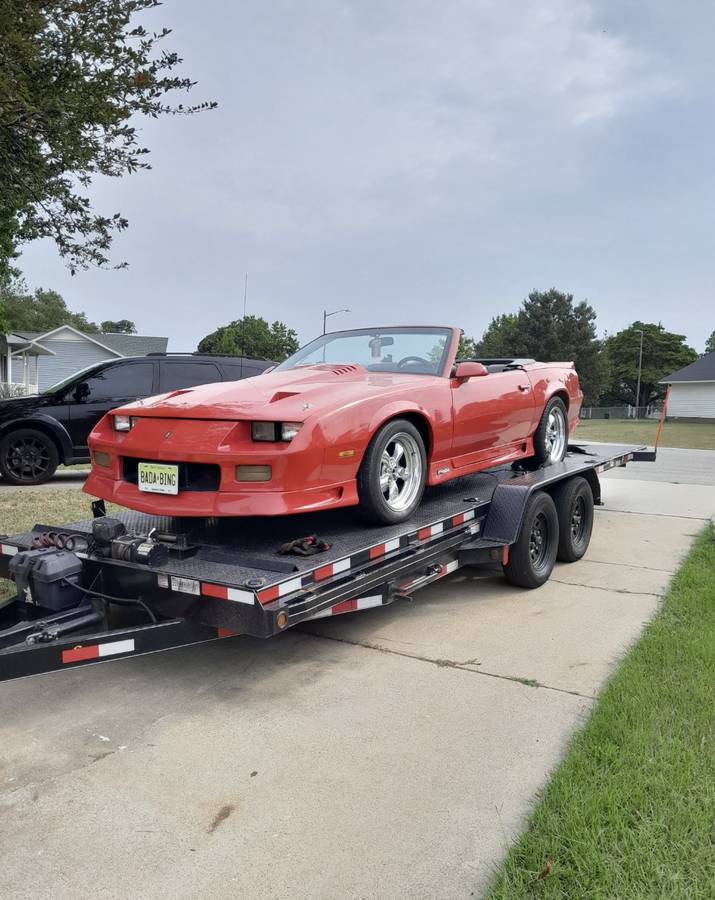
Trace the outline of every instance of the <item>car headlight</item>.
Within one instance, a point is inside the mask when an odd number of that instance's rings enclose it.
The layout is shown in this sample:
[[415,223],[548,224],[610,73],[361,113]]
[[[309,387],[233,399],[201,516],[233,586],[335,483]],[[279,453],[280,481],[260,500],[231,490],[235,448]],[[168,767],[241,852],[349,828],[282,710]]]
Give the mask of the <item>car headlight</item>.
[[134,428],[139,420],[139,417],[131,416],[131,417],[123,415],[113,415],[114,423],[114,427],[115,431],[126,432]]
[[291,441],[298,434],[303,424],[299,422],[287,422],[281,424],[280,428],[281,434],[281,439],[284,441]]
[[128,432],[131,428],[133,423],[130,417],[126,415],[113,415],[114,430],[120,432]]
[[252,437],[253,441],[272,442],[283,441],[287,442],[292,440],[298,433],[301,428],[303,423],[297,422],[287,422],[283,423],[275,422],[262,422],[254,421],[252,424]]

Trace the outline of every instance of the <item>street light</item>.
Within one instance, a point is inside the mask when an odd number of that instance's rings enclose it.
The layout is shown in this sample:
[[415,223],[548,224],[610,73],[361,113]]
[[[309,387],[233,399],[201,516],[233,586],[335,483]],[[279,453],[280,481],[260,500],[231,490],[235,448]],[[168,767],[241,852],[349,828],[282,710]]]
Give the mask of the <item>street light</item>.
[[323,315],[323,334],[327,333],[326,332],[326,328],[327,318],[336,314],[343,313],[349,313],[352,311],[349,309],[341,309],[330,312],[324,310]]
[[640,334],[640,343],[639,356],[638,371],[636,397],[636,418],[639,418],[639,411],[640,390],[642,370],[643,343],[644,333],[642,329],[633,329]]

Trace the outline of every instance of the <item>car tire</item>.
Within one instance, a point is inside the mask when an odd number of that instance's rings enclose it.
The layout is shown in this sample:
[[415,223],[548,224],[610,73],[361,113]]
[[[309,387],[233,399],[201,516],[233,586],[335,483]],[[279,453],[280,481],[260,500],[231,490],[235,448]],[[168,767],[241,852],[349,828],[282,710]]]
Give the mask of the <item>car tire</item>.
[[552,493],[559,520],[559,539],[557,559],[566,562],[575,562],[583,557],[589,547],[594,520],[594,501],[591,487],[584,477],[574,477],[558,485]]
[[568,447],[568,420],[566,407],[562,399],[558,397],[553,397],[547,402],[534,435],[534,452],[531,461],[534,467],[556,463],[561,461],[565,458]]
[[0,441],[0,471],[5,481],[12,485],[23,486],[42,484],[52,477],[60,463],[57,447],[52,439],[42,431],[30,428],[22,428],[9,432]]
[[509,549],[508,560],[503,569],[506,578],[513,585],[530,589],[538,587],[547,581],[553,569],[559,545],[559,520],[554,502],[549,494],[540,491],[531,495],[527,503],[521,528],[517,540]]
[[410,518],[421,502],[426,482],[427,464],[425,447],[421,435],[412,423],[402,418],[386,423],[372,438],[364,456],[357,477],[357,488],[362,516],[369,522],[380,524],[397,524]]

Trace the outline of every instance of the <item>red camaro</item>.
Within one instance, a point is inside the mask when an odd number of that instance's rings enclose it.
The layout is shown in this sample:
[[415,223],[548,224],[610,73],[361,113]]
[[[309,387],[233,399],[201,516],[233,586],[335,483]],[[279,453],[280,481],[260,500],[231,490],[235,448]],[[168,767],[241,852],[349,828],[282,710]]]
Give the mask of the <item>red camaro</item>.
[[83,490],[133,509],[166,516],[230,516],[279,515],[356,505],[375,522],[394,523],[407,519],[420,503],[424,487],[519,459],[543,465],[564,459],[570,434],[576,426],[582,397],[573,363],[543,363],[517,359],[456,362],[460,329],[444,327],[363,328],[322,335],[268,373],[238,382],[207,385],[177,391],[124,406],[106,415],[91,433],[92,471]]

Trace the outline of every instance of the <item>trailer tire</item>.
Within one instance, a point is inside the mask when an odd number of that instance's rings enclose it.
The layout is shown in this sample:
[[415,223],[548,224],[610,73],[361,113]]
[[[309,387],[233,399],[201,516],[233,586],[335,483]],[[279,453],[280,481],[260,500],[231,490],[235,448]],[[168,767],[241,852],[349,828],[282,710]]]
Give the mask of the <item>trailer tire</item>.
[[559,521],[559,538],[557,559],[566,562],[575,562],[583,557],[589,546],[594,520],[594,500],[591,487],[585,478],[579,476],[571,478],[557,486],[552,493]]
[[538,491],[530,496],[527,502],[518,539],[509,549],[508,561],[503,567],[505,576],[510,583],[517,586],[532,589],[540,586],[548,580],[554,567],[559,543],[559,520],[554,502],[550,495],[542,491]]

